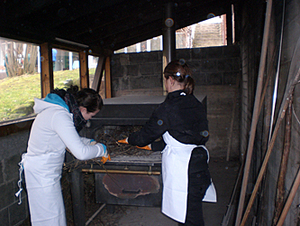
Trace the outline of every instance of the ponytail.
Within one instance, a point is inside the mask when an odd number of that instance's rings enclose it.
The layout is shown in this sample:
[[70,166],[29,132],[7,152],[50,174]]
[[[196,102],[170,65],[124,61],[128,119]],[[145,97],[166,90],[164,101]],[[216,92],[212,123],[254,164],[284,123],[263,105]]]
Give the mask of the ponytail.
[[195,83],[193,78],[189,75],[185,77],[187,78],[185,79],[186,81],[184,88],[185,93],[188,94],[193,94]]
[[191,76],[191,71],[185,61],[186,60],[180,59],[182,60],[178,60],[170,62],[166,67],[164,71],[164,76],[167,80],[170,76],[178,82],[183,84],[184,86],[184,90],[186,94],[192,94],[194,89],[195,84],[194,80]]

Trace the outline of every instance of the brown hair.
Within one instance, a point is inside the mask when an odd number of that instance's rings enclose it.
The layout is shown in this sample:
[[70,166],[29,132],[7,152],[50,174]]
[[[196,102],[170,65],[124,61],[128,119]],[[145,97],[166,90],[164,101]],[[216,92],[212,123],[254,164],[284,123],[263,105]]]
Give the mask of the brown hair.
[[78,91],[78,86],[71,86],[67,91],[71,93],[72,93],[76,100],[79,107],[81,106],[86,108],[88,112],[94,112],[101,109],[103,105],[103,102],[101,97],[95,90],[88,88],[83,88],[82,90]]
[[164,71],[164,77],[168,80],[170,76],[178,82],[184,84],[184,90],[186,93],[187,94],[192,94],[194,89],[195,84],[194,80],[191,76],[191,71],[184,59],[179,60],[171,61],[166,67]]

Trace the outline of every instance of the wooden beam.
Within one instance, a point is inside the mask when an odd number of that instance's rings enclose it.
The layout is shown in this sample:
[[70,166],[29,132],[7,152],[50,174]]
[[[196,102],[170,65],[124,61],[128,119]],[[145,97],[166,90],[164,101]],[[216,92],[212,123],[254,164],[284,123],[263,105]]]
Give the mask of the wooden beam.
[[110,57],[108,57],[106,58],[105,67],[105,96],[106,98],[110,98],[112,97],[111,88],[111,81],[110,64]]
[[291,133],[292,113],[292,109],[293,95],[289,101],[289,105],[286,114],[285,134],[284,139],[284,147],[281,160],[280,168],[277,185],[276,193],[275,209],[274,213],[275,212],[273,220],[273,223],[275,226],[279,218],[284,205],[285,189],[285,182],[289,156],[290,151],[291,139]]
[[276,226],[282,226],[285,220],[289,210],[291,206],[298,189],[300,184],[300,170],[298,170],[294,183],[290,191],[290,193],[288,197],[282,212],[280,216],[279,220]]
[[94,78],[92,85],[92,89],[96,90],[98,92],[100,91],[100,87],[103,71],[104,64],[105,60],[105,56],[102,56],[98,58],[98,61],[95,73]]
[[52,90],[54,86],[53,77],[53,71],[52,52],[49,43],[44,43],[40,45],[41,61],[41,96],[44,98]]
[[81,51],[79,52],[80,68],[80,87],[83,88],[89,88],[89,79],[88,62],[88,55],[86,51]]

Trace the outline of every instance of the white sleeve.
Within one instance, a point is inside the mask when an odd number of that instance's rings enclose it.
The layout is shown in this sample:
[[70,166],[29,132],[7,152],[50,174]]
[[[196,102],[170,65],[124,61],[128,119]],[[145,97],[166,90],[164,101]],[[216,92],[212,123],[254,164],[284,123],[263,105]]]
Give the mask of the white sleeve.
[[80,137],[81,140],[85,145],[89,145],[90,144],[92,139],[89,139],[85,137]]
[[56,132],[61,139],[76,158],[80,160],[86,160],[91,159],[96,157],[100,157],[105,155],[105,151],[102,145],[102,144],[91,145],[87,144],[84,143],[79,135],[76,130],[71,116],[70,115],[70,114],[64,111],[59,111],[55,113],[55,119],[52,123],[52,127]]

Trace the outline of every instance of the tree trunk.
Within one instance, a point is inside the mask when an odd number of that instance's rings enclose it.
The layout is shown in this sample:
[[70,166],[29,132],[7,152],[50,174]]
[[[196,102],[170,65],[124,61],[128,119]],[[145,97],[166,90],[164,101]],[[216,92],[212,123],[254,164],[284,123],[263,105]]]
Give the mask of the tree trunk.
[[22,66],[21,62],[22,56],[23,45],[24,44],[7,41],[5,44],[6,44],[6,48],[2,48],[3,55],[5,56],[5,66],[8,78],[9,77],[14,77],[19,75],[22,74]]
[[33,74],[35,71],[36,64],[37,52],[37,47],[33,45],[29,44],[27,44],[26,47],[24,59],[24,73],[31,74]]

